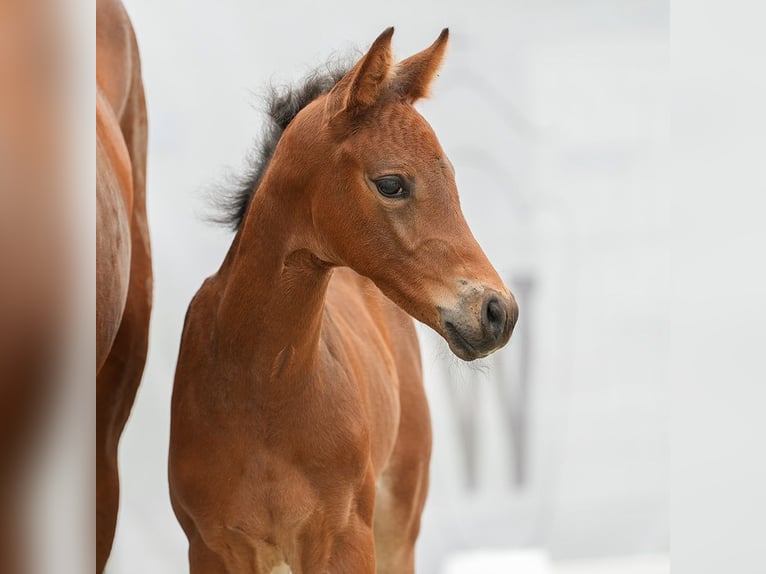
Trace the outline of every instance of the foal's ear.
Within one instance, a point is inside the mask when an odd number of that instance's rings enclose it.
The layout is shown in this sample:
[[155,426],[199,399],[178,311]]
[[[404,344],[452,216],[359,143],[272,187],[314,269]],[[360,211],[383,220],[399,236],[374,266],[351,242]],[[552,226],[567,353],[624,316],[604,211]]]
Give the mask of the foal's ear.
[[429,88],[438,71],[444,56],[448,42],[449,30],[444,28],[434,43],[424,50],[404,60],[397,66],[397,70],[392,83],[392,89],[402,97],[407,103],[412,103],[429,95]]
[[374,104],[388,80],[388,76],[392,66],[392,60],[391,39],[394,31],[394,27],[389,27],[380,34],[363,57],[336,85],[329,93],[328,108],[332,117],[339,112],[358,112]]

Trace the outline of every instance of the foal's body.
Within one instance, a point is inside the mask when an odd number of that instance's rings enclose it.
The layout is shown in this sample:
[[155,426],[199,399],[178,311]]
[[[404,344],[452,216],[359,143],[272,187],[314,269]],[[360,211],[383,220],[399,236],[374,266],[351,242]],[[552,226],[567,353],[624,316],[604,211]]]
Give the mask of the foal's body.
[[[270,572],[280,562],[289,562],[293,572],[331,572],[374,572],[372,541],[373,513],[379,572],[412,572],[413,552],[426,493],[431,442],[429,414],[422,384],[417,340],[411,318],[382,295],[372,282],[347,269],[329,270],[298,267],[284,277],[263,277],[276,291],[287,290],[294,298],[283,307],[269,308],[284,322],[283,341],[260,341],[258,325],[243,340],[253,343],[252,352],[218,361],[202,356],[179,358],[193,376],[178,372],[173,408],[200,414],[172,431],[185,439],[174,447],[173,458],[194,460],[177,466],[173,472],[179,482],[195,486],[176,491],[173,504],[190,539],[193,572]],[[233,267],[208,280],[194,299],[183,338],[216,347],[228,336],[210,330],[225,303],[224,288],[232,289]],[[319,352],[307,356],[287,340],[315,346]],[[191,502],[199,518],[193,521],[184,508]],[[317,323],[306,325],[307,316]]]
[[252,184],[237,207],[237,235],[218,273],[205,282],[190,305],[181,344],[172,405],[170,479],[172,505],[190,541],[189,557],[192,573],[270,573],[283,562],[296,574],[405,574],[414,572],[414,547],[427,490],[431,441],[430,420],[422,383],[419,350],[411,315],[440,332],[457,355],[468,360],[487,355],[507,342],[516,319],[516,304],[471,234],[460,212],[452,168],[427,123],[412,107],[434,77],[446,46],[446,29],[433,46],[392,68],[391,28],[377,39],[363,59],[327,90],[312,89],[296,111],[294,93],[274,115],[283,131],[262,178]]

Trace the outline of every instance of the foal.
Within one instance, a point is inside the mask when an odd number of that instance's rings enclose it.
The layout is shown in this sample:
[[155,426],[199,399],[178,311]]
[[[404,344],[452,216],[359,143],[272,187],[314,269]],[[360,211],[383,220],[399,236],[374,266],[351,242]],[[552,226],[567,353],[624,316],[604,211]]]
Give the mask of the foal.
[[431,439],[429,413],[422,383],[419,350],[411,315],[441,333],[457,356],[468,361],[487,355],[507,343],[518,314],[514,300],[473,237],[460,211],[453,170],[430,127],[411,105],[426,94],[444,55],[448,34],[445,29],[432,46],[393,67],[390,27],[379,36],[364,57],[334,84],[330,80],[323,90],[311,85],[305,102],[294,93],[292,114],[286,105],[273,111],[284,130],[263,174],[239,201],[238,233],[219,271],[204,282],[189,307],[183,334],[173,394],[169,475],[173,508],[190,541],[189,557],[192,573],[268,573],[289,567],[293,573],[413,573],[414,547],[427,490]]

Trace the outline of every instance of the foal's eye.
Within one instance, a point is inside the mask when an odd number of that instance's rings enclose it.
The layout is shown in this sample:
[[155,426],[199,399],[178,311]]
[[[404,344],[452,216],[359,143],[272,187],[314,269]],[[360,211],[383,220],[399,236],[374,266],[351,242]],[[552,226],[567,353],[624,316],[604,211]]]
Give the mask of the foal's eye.
[[406,197],[410,194],[405,187],[403,181],[397,176],[386,176],[379,179],[375,180],[375,184],[379,193],[385,197],[390,198],[402,198]]

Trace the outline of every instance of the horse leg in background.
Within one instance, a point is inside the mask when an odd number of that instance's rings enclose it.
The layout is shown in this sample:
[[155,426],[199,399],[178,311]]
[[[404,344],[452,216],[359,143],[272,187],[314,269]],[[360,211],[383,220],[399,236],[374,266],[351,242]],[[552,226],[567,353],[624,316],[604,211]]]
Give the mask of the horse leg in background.
[[119,498],[119,481],[117,460],[119,440],[130,412],[143,371],[148,335],[146,325],[149,314],[149,306],[137,304],[135,295],[129,294],[126,310],[112,350],[97,378],[96,468],[97,490],[96,497],[97,519],[96,527],[97,533],[97,572],[101,572],[110,553],[115,530]]
[[[133,208],[131,222],[131,266],[127,300],[119,329],[109,354],[97,377],[97,432],[96,437],[97,503],[97,573],[102,571],[110,552],[115,529],[119,497],[119,482],[117,460],[119,440],[128,417],[142,376],[147,352],[149,321],[152,303],[152,278],[150,245],[146,218],[145,185],[147,125],[144,93],[139,67],[135,65],[130,95],[120,124],[131,159],[133,180]],[[137,47],[133,37],[133,48],[137,58]]]
[[96,447],[97,487],[97,571],[101,571],[110,552],[115,529],[119,494],[117,459],[119,440],[130,412],[143,372],[148,343],[148,327],[151,308],[151,280],[149,243],[134,235],[132,239],[133,246],[130,285],[125,309],[120,327],[110,353],[97,378],[97,424]]

